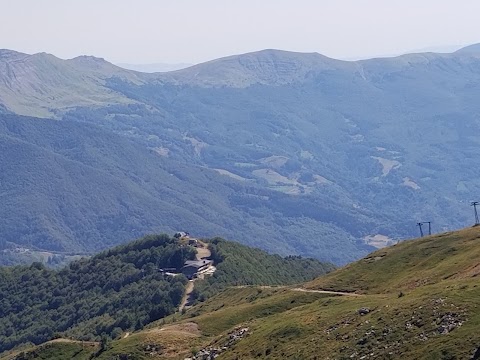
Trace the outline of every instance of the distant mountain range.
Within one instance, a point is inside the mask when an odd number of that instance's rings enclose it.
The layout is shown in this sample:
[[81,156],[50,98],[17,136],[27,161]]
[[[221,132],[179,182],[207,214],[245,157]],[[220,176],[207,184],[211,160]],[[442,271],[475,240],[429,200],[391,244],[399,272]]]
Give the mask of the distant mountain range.
[[116,77],[133,83],[141,84],[142,80],[133,72],[122,69],[111,64],[102,59],[86,56],[81,56],[68,60],[62,60],[52,55],[44,53],[28,55],[8,50],[0,50],[0,102],[10,111],[17,114],[44,117],[60,117],[62,111],[79,106],[104,106],[111,104],[133,103],[131,99],[113,91],[104,85],[107,78]]
[[[461,227],[471,222],[470,200],[476,199],[480,185],[478,162],[480,154],[480,45],[474,45],[449,54],[426,53],[351,62],[335,60],[321,55],[269,50],[223,58],[173,72],[148,74],[123,69],[91,56],[64,61],[47,54],[26,55],[7,50],[0,51],[0,112],[2,119],[1,138],[3,142],[1,195],[4,200],[4,239],[9,242],[49,249],[71,250],[100,249],[150,231],[170,231],[183,226],[204,236],[223,235],[276,252],[310,255],[337,263],[349,262],[372,249],[415,234],[417,221],[432,221],[434,231]],[[16,114],[62,120],[58,121],[19,118]]]

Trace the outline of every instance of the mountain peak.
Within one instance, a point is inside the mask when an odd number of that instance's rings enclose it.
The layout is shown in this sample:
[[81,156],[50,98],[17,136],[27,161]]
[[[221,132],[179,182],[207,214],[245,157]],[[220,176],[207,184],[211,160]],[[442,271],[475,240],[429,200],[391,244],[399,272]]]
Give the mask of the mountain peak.
[[480,43],[476,43],[478,44],[473,44],[462,48],[456,51],[455,53],[459,54],[463,54],[480,55]]
[[69,60],[75,62],[90,63],[109,63],[103,58],[87,55],[81,55],[71,59]]
[[87,55],[82,55],[65,61],[76,68],[85,70],[86,71],[99,73],[100,76],[104,76],[109,77],[116,73],[121,72],[128,73],[128,70],[121,69],[121,68],[107,61],[103,58]]
[[302,53],[271,49],[230,56],[214,60],[160,76],[165,80],[177,83],[187,83],[205,87],[212,87],[223,86],[241,88],[255,84],[274,85],[283,85],[300,81],[313,74],[321,71],[332,70],[345,67],[348,63],[338,60],[332,59],[317,53]]
[[13,59],[28,56],[28,55],[23,53],[7,49],[0,49],[0,60],[3,61],[11,59]]
[[9,50],[0,50],[0,83],[5,84],[0,89],[0,101],[6,109],[19,114],[41,117],[53,117],[55,113],[50,109],[56,109],[59,113],[78,106],[90,106],[100,103],[109,104],[132,103],[132,100],[119,93],[115,93],[105,85],[106,79],[116,76],[135,83],[140,83],[141,79],[135,73],[120,68],[100,58],[89,56],[80,56],[70,60],[64,60],[44,52],[31,55]]

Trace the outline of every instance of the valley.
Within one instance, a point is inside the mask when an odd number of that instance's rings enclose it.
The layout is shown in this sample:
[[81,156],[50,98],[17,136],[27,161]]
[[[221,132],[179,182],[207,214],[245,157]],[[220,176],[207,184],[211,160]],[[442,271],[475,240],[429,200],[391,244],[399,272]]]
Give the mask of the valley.
[[[2,150],[2,178],[0,192],[7,199],[2,216],[9,220],[2,230],[3,242],[32,249],[78,253],[99,250],[151,232],[172,232],[179,228],[194,228],[198,236],[232,238],[276,253],[310,256],[341,265],[360,258],[376,248],[415,236],[417,221],[433,221],[435,233],[471,225],[470,202],[480,184],[474,164],[478,156],[477,83],[480,54],[473,48],[448,54],[425,53],[349,62],[332,59],[321,55],[268,50],[222,58],[169,73],[146,74],[120,68],[100,58],[86,57],[62,60],[47,54],[26,55],[3,49],[0,58],[3,80],[0,87]],[[38,194],[33,200],[20,195],[26,192]],[[49,78],[52,67],[56,68],[57,77]],[[29,99],[19,105],[17,98]]]
[[4,4],[0,24],[0,345],[1,360],[480,360],[480,47],[478,18],[480,1],[327,1],[249,1],[45,1],[23,0]]

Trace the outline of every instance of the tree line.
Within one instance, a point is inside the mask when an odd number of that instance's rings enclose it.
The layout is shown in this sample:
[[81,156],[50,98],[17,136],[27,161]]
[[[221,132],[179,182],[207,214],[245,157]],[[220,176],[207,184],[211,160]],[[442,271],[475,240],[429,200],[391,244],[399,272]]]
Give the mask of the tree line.
[[82,340],[97,340],[103,335],[115,337],[124,330],[141,328],[146,324],[173,313],[181,301],[187,279],[183,276],[167,277],[157,269],[165,267],[180,269],[186,260],[195,258],[195,250],[180,245],[165,234],[146,237],[128,244],[101,253],[91,258],[72,262],[69,266],[59,270],[50,270],[40,263],[34,263],[30,266],[0,267],[0,352],[11,349],[17,345],[30,342],[38,344],[58,336],[75,336]]

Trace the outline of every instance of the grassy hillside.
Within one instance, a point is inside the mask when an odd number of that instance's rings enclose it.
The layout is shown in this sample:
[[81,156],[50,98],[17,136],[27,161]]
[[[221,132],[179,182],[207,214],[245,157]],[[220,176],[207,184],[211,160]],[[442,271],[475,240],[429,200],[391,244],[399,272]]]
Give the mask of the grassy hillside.
[[99,343],[75,341],[73,341],[66,339],[58,339],[56,340],[52,340],[33,349],[28,347],[21,351],[13,351],[0,356],[4,360],[20,360],[41,359],[39,360],[61,359],[90,360],[98,351],[100,347]]
[[[126,338],[112,342],[99,358],[109,359],[114,356],[129,356],[133,359],[182,359],[205,349],[225,347],[219,359],[410,359],[478,359],[480,355],[480,336],[477,330],[480,325],[480,288],[476,279],[480,246],[480,228],[471,228],[456,232],[410,241],[384,250],[305,285],[310,290],[284,287],[232,287],[191,309],[181,317],[170,317]],[[319,289],[324,287],[354,291],[363,294],[323,293]],[[239,327],[248,329],[245,335],[232,339],[232,334],[237,334]],[[160,350],[150,354],[145,353],[146,346]]]
[[[56,337],[72,336],[77,339],[87,341],[98,340],[102,337],[116,338],[126,331],[139,330],[147,324],[176,312],[183,297],[187,280],[183,275],[172,277],[159,272],[158,268],[175,268],[180,271],[186,259],[195,258],[195,249],[165,235],[153,235],[103,252],[91,258],[72,262],[68,267],[58,270],[49,270],[39,263],[22,267],[0,268],[0,348],[1,352],[29,342],[37,344]],[[315,260],[292,257],[286,259],[238,244],[215,238],[211,243],[215,250],[212,258],[219,269],[214,281],[206,280],[212,287],[204,286],[201,295],[203,301],[226,287],[238,284],[249,285],[289,284],[318,276],[332,270],[332,266]],[[251,268],[251,264],[257,264],[256,269]],[[75,347],[70,341],[67,346]]]
[[[234,289],[230,290],[231,299],[217,297],[204,314],[198,316],[198,324],[206,333],[223,334],[235,324],[248,325],[252,333],[223,355],[223,359],[248,359],[253,358],[282,359],[340,359],[357,358],[380,359],[477,359],[480,353],[480,336],[475,329],[480,325],[480,290],[477,280],[480,250],[480,228],[471,228],[463,230],[405,242],[374,253],[363,259],[305,285],[309,289],[316,290],[325,289],[341,291],[356,291],[360,296],[334,296],[318,293],[310,293],[317,298],[306,304],[297,304],[293,310],[279,309],[275,302],[286,294],[269,296],[267,302],[273,310],[266,311],[269,316],[256,315],[249,317],[262,302],[262,289],[258,295],[243,297],[249,302],[248,309],[238,310],[234,307],[227,307],[235,295],[242,298]],[[223,327],[212,329],[212,324],[217,324],[228,323]],[[362,308],[368,309],[366,313],[359,313]],[[219,308],[219,303],[226,305]]]
[[444,281],[461,281],[473,278],[480,274],[480,227],[474,227],[459,231],[446,233],[403,242],[385,249],[378,250],[362,260],[351,264],[327,276],[306,284],[307,289],[323,289],[371,294],[378,293],[386,293],[394,291],[408,291],[422,286],[436,284],[442,285]]
[[197,281],[194,292],[198,298],[203,299],[224,289],[229,286],[258,285],[283,285],[300,283],[316,277],[333,271],[335,267],[328,263],[321,263],[314,259],[304,258],[296,256],[290,256],[283,258],[278,255],[270,255],[259,249],[244,246],[238,243],[217,238],[209,241],[209,248],[212,254],[212,258],[217,264],[217,270],[212,276],[207,278],[203,281]]
[[135,73],[115,66],[99,58],[83,56],[68,60],[62,60],[52,55],[44,53],[30,55],[3,49],[0,52],[0,81],[3,85],[0,89],[0,102],[10,111],[16,114],[43,117],[61,117],[62,113],[78,106],[104,106],[108,104],[126,104],[134,102],[125,96],[109,89],[104,86],[106,78],[114,76],[139,84],[141,80]]

